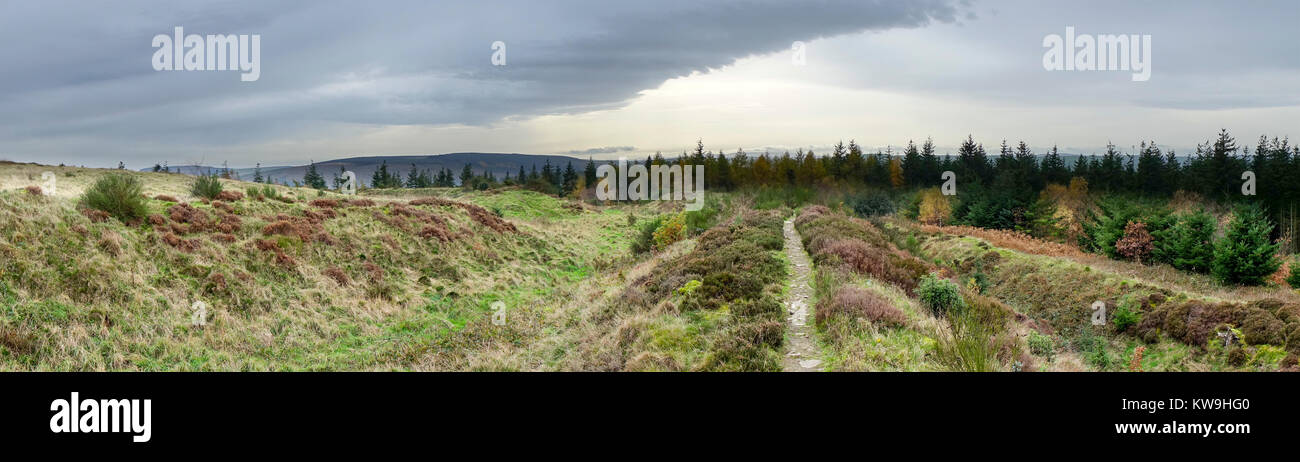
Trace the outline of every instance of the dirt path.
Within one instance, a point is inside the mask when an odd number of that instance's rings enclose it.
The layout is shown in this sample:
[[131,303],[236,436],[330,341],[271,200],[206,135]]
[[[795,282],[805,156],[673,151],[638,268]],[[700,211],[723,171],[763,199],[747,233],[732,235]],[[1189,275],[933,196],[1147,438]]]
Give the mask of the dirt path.
[[789,315],[787,319],[788,328],[787,349],[783,362],[783,372],[803,372],[818,371],[821,364],[820,353],[813,338],[813,327],[809,325],[809,315],[813,309],[810,305],[812,290],[810,285],[811,269],[808,257],[802,245],[800,236],[794,227],[792,219],[784,223],[785,252],[793,267],[793,273],[787,293],[786,308]]

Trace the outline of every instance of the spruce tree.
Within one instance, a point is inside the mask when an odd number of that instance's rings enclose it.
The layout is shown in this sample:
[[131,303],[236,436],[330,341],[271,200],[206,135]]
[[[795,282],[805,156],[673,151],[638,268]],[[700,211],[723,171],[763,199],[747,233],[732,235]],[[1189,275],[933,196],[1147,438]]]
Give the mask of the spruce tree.
[[1238,208],[1223,237],[1215,244],[1212,274],[1222,282],[1230,284],[1259,285],[1263,283],[1264,279],[1276,271],[1280,265],[1275,256],[1278,245],[1271,241],[1270,236],[1273,225],[1260,207],[1248,204]]
[[[584,171],[585,184],[589,187],[594,187],[597,183],[597,168],[593,160],[590,156]],[[522,166],[520,172],[523,173]]]
[[1053,146],[1051,150],[1047,152],[1042,160],[1041,169],[1044,180],[1049,183],[1064,185],[1068,183],[1070,179],[1070,173],[1063,160],[1059,155],[1057,147]]
[[386,188],[387,172],[386,161],[383,161],[380,166],[372,175],[371,188]]
[[420,175],[415,164],[413,162],[409,171],[407,177],[405,185],[406,188],[421,188],[420,179]]
[[473,179],[474,177],[471,164],[466,163],[464,166],[460,175],[461,187],[472,187]]
[[921,185],[923,180],[921,176],[923,172],[921,166],[921,154],[914,142],[910,139],[904,153],[901,164],[902,174],[906,185],[910,187],[915,187]]
[[561,194],[566,195],[570,194],[576,187],[578,175],[571,162],[569,162],[563,172]]
[[310,188],[322,190],[326,188],[326,183],[323,177],[318,171],[313,161],[309,165],[303,179],[303,184]]
[[1213,217],[1202,211],[1199,211],[1176,217],[1177,222],[1167,229],[1153,232],[1156,241],[1153,256],[1156,261],[1169,264],[1177,269],[1201,273],[1208,273],[1214,258],[1213,236],[1216,230],[1216,224]]

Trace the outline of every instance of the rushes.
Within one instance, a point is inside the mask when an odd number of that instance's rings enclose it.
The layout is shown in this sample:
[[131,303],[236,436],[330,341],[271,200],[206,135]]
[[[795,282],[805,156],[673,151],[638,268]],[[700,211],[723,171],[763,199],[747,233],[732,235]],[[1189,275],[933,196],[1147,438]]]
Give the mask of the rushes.
[[966,372],[995,372],[997,362],[993,339],[994,329],[980,320],[973,311],[961,311],[949,317],[951,327],[947,335],[940,336],[935,352],[938,361],[953,371]]

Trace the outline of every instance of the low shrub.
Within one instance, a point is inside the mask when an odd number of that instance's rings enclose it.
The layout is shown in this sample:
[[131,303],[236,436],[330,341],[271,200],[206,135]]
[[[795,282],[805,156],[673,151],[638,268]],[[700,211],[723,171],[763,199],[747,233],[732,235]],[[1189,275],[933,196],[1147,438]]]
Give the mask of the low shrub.
[[1105,371],[1110,369],[1114,366],[1115,360],[1111,354],[1107,351],[1105,338],[1092,334],[1089,329],[1085,328],[1080,330],[1080,332],[1075,341],[1076,348],[1085,361],[1100,371]]
[[922,276],[916,291],[921,302],[935,317],[941,317],[954,312],[961,311],[963,307],[963,301],[959,289],[956,284],[935,274],[931,273]]
[[1053,356],[1055,351],[1055,342],[1051,336],[1041,334],[1035,331],[1030,331],[1027,340],[1028,345],[1030,350],[1033,354],[1047,358],[1050,360]]
[[1262,309],[1255,308],[1249,311],[1241,325],[1241,329],[1245,343],[1253,345],[1285,345],[1285,324],[1272,314]]
[[1148,260],[1153,248],[1153,240],[1151,235],[1147,230],[1145,223],[1138,221],[1131,221],[1126,225],[1122,237],[1115,242],[1116,252],[1121,256],[1141,263],[1146,260]]
[[1290,265],[1290,270],[1286,279],[1285,280],[1288,285],[1294,289],[1300,289],[1300,260],[1292,261]]
[[651,220],[643,222],[640,226],[638,234],[631,244],[631,249],[634,254],[639,254],[648,252],[654,249],[654,236],[656,231],[664,220],[662,217],[657,217]]
[[661,250],[685,238],[686,229],[685,226],[685,217],[683,213],[678,213],[661,223],[659,227],[652,233],[653,243],[653,248],[657,250]]
[[913,256],[895,248],[881,230],[867,221],[834,213],[822,205],[805,208],[794,222],[802,236],[804,245],[816,264],[823,265],[833,265],[842,264],[856,272],[868,275],[912,293],[916,287],[918,279],[930,270],[929,265]]
[[217,175],[200,175],[195,178],[190,191],[192,195],[209,200],[217,199],[223,190],[223,186],[219,180]]
[[1122,302],[1114,312],[1112,318],[1112,324],[1117,332],[1128,332],[1130,328],[1138,325],[1141,319],[1141,314],[1136,310],[1130,307],[1128,304]]
[[896,307],[887,299],[875,293],[860,287],[844,286],[839,288],[833,296],[819,300],[815,308],[815,318],[818,326],[824,326],[827,320],[836,316],[844,316],[850,319],[861,318],[884,327],[904,327],[907,323],[907,317],[904,312]]
[[80,203],[87,208],[105,213],[123,222],[137,221],[145,217],[148,209],[142,192],[143,187],[140,181],[134,176],[118,174],[108,174],[99,178],[81,197]]
[[999,331],[1010,320],[1014,317],[1015,312],[997,299],[972,292],[967,292],[962,295],[962,306],[983,324]]
[[851,197],[846,201],[857,216],[866,217],[871,217],[894,214],[896,208],[895,204],[888,194],[880,191],[873,191],[860,195]]

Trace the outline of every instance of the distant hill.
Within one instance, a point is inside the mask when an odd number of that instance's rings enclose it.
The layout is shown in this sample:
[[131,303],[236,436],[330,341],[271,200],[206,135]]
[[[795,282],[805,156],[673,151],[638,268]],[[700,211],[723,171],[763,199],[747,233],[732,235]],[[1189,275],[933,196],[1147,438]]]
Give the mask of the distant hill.
[[[353,170],[361,183],[369,185],[373,174],[385,161],[391,172],[399,175],[404,179],[413,164],[420,170],[429,170],[435,173],[443,168],[451,169],[458,177],[465,164],[470,164],[475,174],[491,173],[500,179],[508,172],[515,177],[521,166],[530,171],[534,165],[540,170],[548,160],[554,166],[562,168],[571,161],[576,169],[583,169],[588,159],[569,156],[551,155],[488,153],[449,153],[436,155],[416,156],[380,156],[356,157],[316,162],[319,173],[329,181],[337,174],[344,170]],[[262,174],[273,182],[281,184],[291,184],[295,181],[302,181],[308,165],[292,166],[262,166]],[[170,167],[171,171],[192,175],[221,172],[221,167],[188,165]],[[240,179],[251,181],[254,177],[254,168],[231,169]],[[1059,153],[1067,168],[1072,168],[1081,154]],[[1187,162],[1186,156],[1179,156],[1180,161]],[[990,153],[990,159],[996,159],[996,153]],[[151,171],[152,167],[139,170]]]
[[[535,166],[540,170],[547,161],[561,169],[571,161],[576,169],[583,169],[588,160],[570,156],[490,153],[449,153],[436,155],[416,156],[380,156],[356,157],[316,162],[317,171],[329,181],[337,174],[344,170],[354,171],[360,183],[368,185],[375,171],[386,162],[390,171],[404,178],[413,165],[419,170],[429,170],[435,173],[444,168],[452,170],[458,177],[465,164],[470,164],[475,174],[491,173],[500,179],[508,172],[515,177],[521,166],[530,171]],[[303,179],[308,165],[291,166],[261,166],[262,175],[276,183],[292,183]],[[193,175],[220,172],[222,167],[188,165],[190,166],[170,166],[171,171]],[[231,168],[240,179],[251,181],[254,177],[254,168]],[[139,170],[152,171],[152,167]]]

